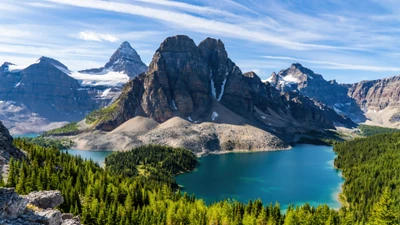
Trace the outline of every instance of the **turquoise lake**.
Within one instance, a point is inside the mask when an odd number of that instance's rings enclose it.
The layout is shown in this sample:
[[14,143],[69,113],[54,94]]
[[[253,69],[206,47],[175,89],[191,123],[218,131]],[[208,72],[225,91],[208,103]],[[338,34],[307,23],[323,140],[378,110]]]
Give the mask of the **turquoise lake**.
[[92,151],[78,150],[74,150],[71,149],[67,150],[61,150],[64,152],[68,151],[68,154],[73,155],[79,155],[84,159],[91,159],[96,162],[97,162],[101,165],[104,165],[105,158],[110,154],[113,152],[111,151]]
[[218,155],[211,155],[200,158],[200,164],[194,172],[179,175],[176,179],[178,183],[183,186],[183,191],[193,194],[198,198],[202,198],[208,203],[225,199],[234,199],[242,202],[246,202],[260,198],[264,204],[279,202],[282,209],[286,209],[289,203],[302,204],[307,202],[314,206],[321,204],[326,204],[333,208],[340,208],[340,204],[337,198],[343,179],[340,171],[335,170],[333,166],[333,161],[336,156],[331,147],[326,146],[302,145],[298,145],[290,150],[285,151],[242,153],[234,153]]

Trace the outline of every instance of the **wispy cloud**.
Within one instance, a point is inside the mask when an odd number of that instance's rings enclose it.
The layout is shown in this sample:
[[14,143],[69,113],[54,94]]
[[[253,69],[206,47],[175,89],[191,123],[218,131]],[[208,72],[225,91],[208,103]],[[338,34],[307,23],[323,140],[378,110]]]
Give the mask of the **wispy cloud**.
[[379,66],[359,65],[349,64],[333,62],[324,61],[312,60],[296,58],[292,57],[282,56],[262,56],[267,59],[279,60],[283,60],[291,62],[304,62],[317,65],[320,65],[320,68],[328,69],[345,70],[354,70],[382,72],[400,72],[400,67],[385,67]]
[[257,42],[264,42],[276,45],[288,49],[302,50],[315,49],[331,49],[354,50],[363,50],[359,48],[351,47],[334,46],[322,44],[313,44],[290,41],[283,37],[279,37],[273,34],[272,32],[251,30],[237,24],[232,24],[195,16],[188,14],[159,9],[152,8],[130,4],[109,1],[91,0],[82,1],[78,0],[48,0],[48,1],[61,4],[109,11],[134,15],[155,19],[171,23],[171,25],[177,25],[181,28],[184,28],[192,31],[228,37],[234,37]]
[[78,37],[83,40],[88,41],[95,41],[100,42],[104,41],[115,42],[120,40],[118,38],[114,36],[109,34],[105,34],[97,33],[90,31],[81,31],[83,32],[79,32],[79,36]]

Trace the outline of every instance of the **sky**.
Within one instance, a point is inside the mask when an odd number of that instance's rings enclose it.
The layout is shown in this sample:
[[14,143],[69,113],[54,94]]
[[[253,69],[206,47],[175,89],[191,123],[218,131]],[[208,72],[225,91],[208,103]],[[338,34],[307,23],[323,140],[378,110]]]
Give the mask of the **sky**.
[[334,79],[341,83],[349,83],[392,76],[400,74],[400,0],[301,0],[168,0],[111,0],[107,1],[93,0],[0,0],[0,64],[5,61],[20,65],[28,65],[34,63],[41,55],[57,59],[72,70],[79,70],[104,66],[112,54],[124,40],[130,42],[146,64],[150,63],[154,53],[165,38],[181,34],[189,36],[198,44],[207,37],[222,39],[230,57],[244,72],[254,71],[263,79],[268,78],[273,71],[278,72],[297,62],[330,80]]

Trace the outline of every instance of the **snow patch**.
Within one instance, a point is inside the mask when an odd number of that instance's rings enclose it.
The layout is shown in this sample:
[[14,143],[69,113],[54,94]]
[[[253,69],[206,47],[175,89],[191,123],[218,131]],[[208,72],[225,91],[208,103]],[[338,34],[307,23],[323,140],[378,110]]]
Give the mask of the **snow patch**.
[[111,88],[107,88],[109,89],[104,90],[101,96],[102,97],[107,97],[108,93],[109,94],[111,90]]
[[15,86],[14,88],[18,87],[18,85],[19,87],[21,82],[18,82]]
[[265,116],[261,116],[261,118],[265,120],[267,118]]
[[192,118],[189,116],[188,119],[189,121],[193,122]]
[[343,112],[334,106],[333,108],[336,113],[339,114],[343,114]]
[[226,77],[223,82],[221,87],[221,91],[219,96],[217,100],[220,101],[221,100],[224,93],[226,83],[227,79]]
[[177,108],[174,100],[172,100],[172,103],[173,109],[178,110],[178,108]]
[[211,69],[210,71],[210,75],[211,83],[211,88],[212,94],[214,97],[215,99],[216,97],[216,93],[215,84],[213,80],[212,73]]
[[107,72],[99,74],[89,74],[77,72],[72,72],[68,75],[73,78],[79,81],[80,85],[84,87],[106,86],[109,87],[121,87],[129,81],[129,76],[124,73],[111,71],[107,70]]
[[212,121],[213,121],[219,116],[217,112],[214,111],[211,116]]

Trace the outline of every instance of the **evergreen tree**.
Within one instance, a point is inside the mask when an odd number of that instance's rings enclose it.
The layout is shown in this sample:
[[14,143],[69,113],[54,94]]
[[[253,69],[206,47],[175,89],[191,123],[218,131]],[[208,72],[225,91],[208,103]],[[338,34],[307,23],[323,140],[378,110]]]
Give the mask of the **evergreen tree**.
[[391,200],[391,195],[389,189],[385,188],[379,200],[373,207],[373,208],[370,219],[370,224],[373,225],[393,225],[397,224],[396,221],[394,209],[394,203],[392,199]]

